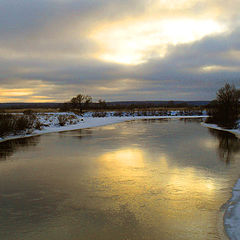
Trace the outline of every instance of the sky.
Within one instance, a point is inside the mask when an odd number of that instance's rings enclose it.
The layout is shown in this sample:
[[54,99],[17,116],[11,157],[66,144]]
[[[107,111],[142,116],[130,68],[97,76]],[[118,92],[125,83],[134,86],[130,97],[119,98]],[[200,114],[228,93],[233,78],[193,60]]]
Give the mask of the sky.
[[154,100],[211,100],[215,98],[217,90],[227,82],[234,84],[240,88],[240,27],[239,0],[105,0],[0,0],[0,102],[62,102],[67,101],[77,94],[84,94],[91,95],[95,101],[103,98],[107,101]]

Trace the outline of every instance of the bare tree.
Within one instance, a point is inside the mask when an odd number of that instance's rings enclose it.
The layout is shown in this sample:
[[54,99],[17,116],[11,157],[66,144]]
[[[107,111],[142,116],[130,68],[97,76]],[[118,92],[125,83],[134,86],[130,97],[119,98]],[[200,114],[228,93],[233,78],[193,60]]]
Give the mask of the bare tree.
[[78,94],[77,96],[72,98],[70,101],[71,106],[73,109],[77,109],[81,112],[79,113],[83,113],[83,109],[88,107],[89,105],[92,101],[92,97],[87,95]]
[[223,127],[229,128],[233,128],[237,126],[236,125],[238,119],[239,109],[239,105],[240,91],[236,89],[234,85],[231,85],[227,83],[226,82],[225,86],[218,90],[217,95],[217,97],[215,102],[215,106],[210,112],[209,110],[209,114],[211,117],[209,120],[209,122],[215,123]]

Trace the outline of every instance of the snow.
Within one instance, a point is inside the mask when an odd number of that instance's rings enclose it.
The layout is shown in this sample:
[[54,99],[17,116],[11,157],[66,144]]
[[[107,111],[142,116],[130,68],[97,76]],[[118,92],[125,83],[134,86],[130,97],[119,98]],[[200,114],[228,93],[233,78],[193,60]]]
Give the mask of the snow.
[[240,180],[239,178],[233,189],[232,194],[232,198],[229,200],[227,208],[225,212],[224,219],[225,229],[230,239],[235,240],[239,240],[240,238]]
[[[240,240],[240,178],[239,178],[232,191],[232,198],[227,202],[224,217],[224,224],[225,230],[228,236],[231,240]],[[203,126],[214,129],[222,131],[226,131],[231,133],[235,135],[236,137],[240,138],[240,128],[236,129],[225,129],[220,127],[215,124],[210,124],[202,123]]]
[[200,123],[203,125],[201,126],[207,127],[209,128],[218,130],[222,131],[226,131],[231,133],[235,135],[236,137],[240,138],[240,128],[234,129],[226,129],[222,128],[215,124]]
[[[203,115],[197,116],[171,116],[176,114],[175,112],[168,116],[124,116],[120,117],[112,116],[114,114],[110,112],[106,117],[92,117],[91,113],[86,114],[82,117],[73,113],[51,113],[37,114],[37,118],[43,126],[41,130],[36,130],[38,129],[32,130],[34,131],[29,134],[15,135],[7,136],[3,138],[0,137],[0,142],[14,139],[21,138],[29,137],[48,133],[68,131],[87,128],[102,126],[112,124],[128,121],[142,119],[168,119],[191,118],[201,118],[208,117]],[[60,126],[58,118],[59,115],[72,116],[73,119],[67,121],[65,126]]]

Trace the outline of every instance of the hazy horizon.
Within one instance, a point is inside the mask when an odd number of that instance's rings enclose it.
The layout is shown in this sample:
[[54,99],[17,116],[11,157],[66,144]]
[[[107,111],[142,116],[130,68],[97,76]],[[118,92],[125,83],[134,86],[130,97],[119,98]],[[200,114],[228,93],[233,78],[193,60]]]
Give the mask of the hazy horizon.
[[[170,102],[172,101],[177,103],[180,102],[210,102],[214,100],[214,99],[210,100],[188,100],[190,101],[184,100],[145,100],[147,101],[140,100],[124,100],[120,101],[116,100],[112,101],[107,101],[107,103],[126,103],[137,102],[135,103],[142,102],[150,102],[148,103],[155,102]],[[23,102],[0,102],[0,104],[59,104],[64,103],[69,101],[62,102],[58,101],[52,102],[27,102],[21,101]],[[93,100],[93,103],[97,103],[98,102],[97,100]]]

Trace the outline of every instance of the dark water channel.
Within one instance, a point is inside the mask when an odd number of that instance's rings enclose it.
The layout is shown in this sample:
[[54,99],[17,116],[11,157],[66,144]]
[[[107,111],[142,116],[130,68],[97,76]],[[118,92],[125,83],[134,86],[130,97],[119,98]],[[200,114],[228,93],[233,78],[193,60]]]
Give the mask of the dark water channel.
[[118,240],[199,240],[212,240],[221,238],[220,208],[231,196],[231,190],[240,173],[240,141],[230,134],[201,127],[199,120],[143,120],[123,123],[90,129],[51,134],[1,143],[0,148],[0,240],[6,240]]

